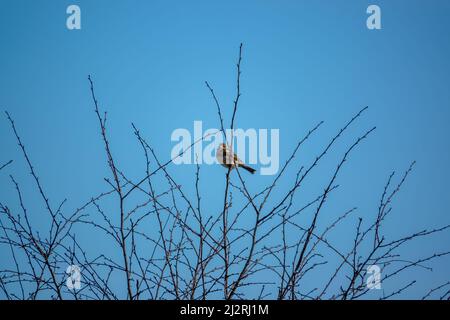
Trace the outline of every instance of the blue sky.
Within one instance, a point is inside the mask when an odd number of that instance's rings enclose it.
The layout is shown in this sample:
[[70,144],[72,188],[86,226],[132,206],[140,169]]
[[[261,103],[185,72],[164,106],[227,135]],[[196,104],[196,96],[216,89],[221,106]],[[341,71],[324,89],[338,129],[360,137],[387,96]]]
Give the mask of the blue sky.
[[[394,204],[394,211],[386,223],[385,233],[400,236],[426,228],[442,226],[450,223],[448,204],[450,113],[450,83],[449,1],[429,1],[228,1],[224,2],[200,1],[3,1],[0,8],[0,108],[11,113],[53,204],[68,198],[67,211],[107,188],[103,178],[109,174],[90,95],[87,76],[92,75],[102,110],[108,110],[108,122],[113,151],[123,171],[136,180],[143,176],[144,165],[140,148],[134,139],[131,123],[135,123],[163,159],[168,159],[173,145],[169,137],[175,128],[193,129],[193,121],[202,120],[205,128],[219,127],[215,106],[203,81],[208,80],[214,88],[229,120],[235,92],[235,66],[239,44],[244,42],[241,85],[242,95],[236,122],[236,128],[280,128],[280,163],[284,163],[297,140],[319,121],[324,120],[324,126],[298,156],[299,163],[310,163],[321,146],[358,110],[367,105],[369,109],[315,175],[304,193],[313,195],[326,181],[345,147],[366,129],[377,125],[377,131],[354,153],[339,177],[340,190],[329,200],[327,212],[341,212],[353,206],[358,206],[358,216],[373,216],[384,184],[391,171],[401,174],[413,160],[418,161],[414,171]],[[30,207],[37,211],[42,210],[6,118],[0,120],[0,164],[12,159],[15,163],[0,173],[0,201],[14,203],[15,195],[7,174],[13,174],[23,186]],[[434,271],[419,270],[407,276],[419,279],[418,284],[405,293],[404,297],[413,298],[449,279],[450,257],[429,264]],[[224,170],[216,166],[202,166],[205,206],[213,211],[222,198]],[[449,249],[450,233],[446,232],[427,240],[418,241],[402,252],[407,258]],[[374,2],[382,9],[382,30],[366,29],[366,7]],[[82,30],[66,29],[66,9],[72,3],[81,7]],[[183,185],[190,185],[194,167],[180,166],[170,169]],[[99,252],[109,245],[100,236],[88,232],[79,234],[87,242],[97,242]],[[272,177],[255,176],[248,187],[255,192],[271,181]],[[344,246],[346,234],[354,231],[354,223],[335,232],[336,241]],[[407,284],[408,277],[391,284],[395,287]],[[310,285],[320,281],[320,277],[308,279]],[[288,188],[288,182],[282,182],[279,189]]]

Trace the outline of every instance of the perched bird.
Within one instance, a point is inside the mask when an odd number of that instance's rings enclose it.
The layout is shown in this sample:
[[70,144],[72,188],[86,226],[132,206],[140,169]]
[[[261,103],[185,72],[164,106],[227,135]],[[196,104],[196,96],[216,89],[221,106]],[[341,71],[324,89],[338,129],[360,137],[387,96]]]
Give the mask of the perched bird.
[[244,169],[253,174],[257,171],[256,170],[247,165],[240,159],[233,152],[226,144],[222,143],[218,148],[216,153],[216,157],[219,163],[223,166],[227,168],[232,168],[239,167]]

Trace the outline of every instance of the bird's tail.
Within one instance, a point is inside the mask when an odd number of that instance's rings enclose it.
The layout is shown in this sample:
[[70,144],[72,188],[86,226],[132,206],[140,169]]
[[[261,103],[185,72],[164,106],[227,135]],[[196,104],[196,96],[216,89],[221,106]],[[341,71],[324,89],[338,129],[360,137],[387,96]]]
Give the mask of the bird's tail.
[[241,167],[246,170],[252,174],[253,174],[257,171],[256,170],[244,164],[242,164],[238,166]]

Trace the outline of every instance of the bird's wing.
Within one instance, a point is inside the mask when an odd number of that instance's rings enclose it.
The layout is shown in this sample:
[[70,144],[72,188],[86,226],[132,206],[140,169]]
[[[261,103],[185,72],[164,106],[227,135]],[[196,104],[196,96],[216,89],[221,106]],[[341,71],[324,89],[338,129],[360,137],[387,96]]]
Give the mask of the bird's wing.
[[225,165],[230,165],[235,163],[236,161],[228,149],[224,150],[223,149],[219,149],[216,154],[216,157],[219,163]]
[[233,154],[234,158],[234,163],[237,164],[244,164],[242,160],[238,158],[239,157],[235,154]]

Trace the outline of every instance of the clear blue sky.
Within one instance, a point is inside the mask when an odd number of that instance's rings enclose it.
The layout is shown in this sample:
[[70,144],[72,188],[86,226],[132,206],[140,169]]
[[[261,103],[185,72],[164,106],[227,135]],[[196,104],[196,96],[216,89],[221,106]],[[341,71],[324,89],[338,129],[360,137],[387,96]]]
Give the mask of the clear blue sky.
[[[21,1],[2,0],[0,6],[0,107],[13,116],[38,172],[54,204],[68,197],[68,212],[107,187],[103,178],[109,174],[89,91],[87,75],[93,75],[101,107],[109,113],[109,130],[113,150],[122,169],[135,179],[142,177],[143,161],[139,146],[135,141],[130,123],[134,122],[157,151],[161,159],[169,159],[172,146],[170,135],[175,128],[192,128],[194,120],[202,120],[205,128],[218,127],[216,109],[203,81],[207,80],[213,85],[229,119],[235,88],[235,64],[240,42],[244,43],[241,86],[242,96],[236,126],[243,128],[280,128],[280,163],[284,162],[298,139],[321,119],[325,121],[324,126],[299,155],[298,162],[307,164],[340,126],[362,107],[369,105],[369,109],[315,175],[306,192],[312,194],[321,189],[345,147],[367,128],[376,125],[378,129],[352,156],[339,178],[340,190],[327,202],[327,212],[336,215],[355,205],[359,208],[357,216],[373,216],[385,181],[392,170],[401,173],[416,159],[417,166],[394,204],[394,211],[386,223],[385,232],[393,237],[450,223],[449,211],[450,115],[450,26],[448,1],[273,1],[105,1]],[[0,164],[14,158],[14,164],[0,172],[0,201],[14,204],[15,196],[7,174],[13,174],[23,186],[29,206],[38,212],[42,209],[6,119],[0,119]],[[420,281],[404,294],[408,298],[418,297],[427,289],[449,280],[450,261],[448,257],[430,264],[434,272],[421,269],[407,275]],[[222,201],[223,169],[216,166],[202,166],[205,207],[212,208]],[[416,242],[404,252],[404,259],[449,249],[450,232]],[[366,7],[372,3],[380,5],[382,12],[382,30],[371,31],[366,28]],[[81,7],[82,30],[69,31],[66,27],[66,9],[72,3]],[[181,166],[171,169],[182,184],[189,185],[194,168]],[[107,244],[98,234],[79,234],[88,243],[95,242],[100,252]],[[255,176],[248,186],[253,192],[271,181],[271,177]],[[344,248],[347,234],[354,231],[354,223],[333,235]],[[402,286],[408,282],[407,276],[391,285]],[[309,279],[311,285],[321,279],[317,278]],[[1,263],[6,261],[2,246]]]

